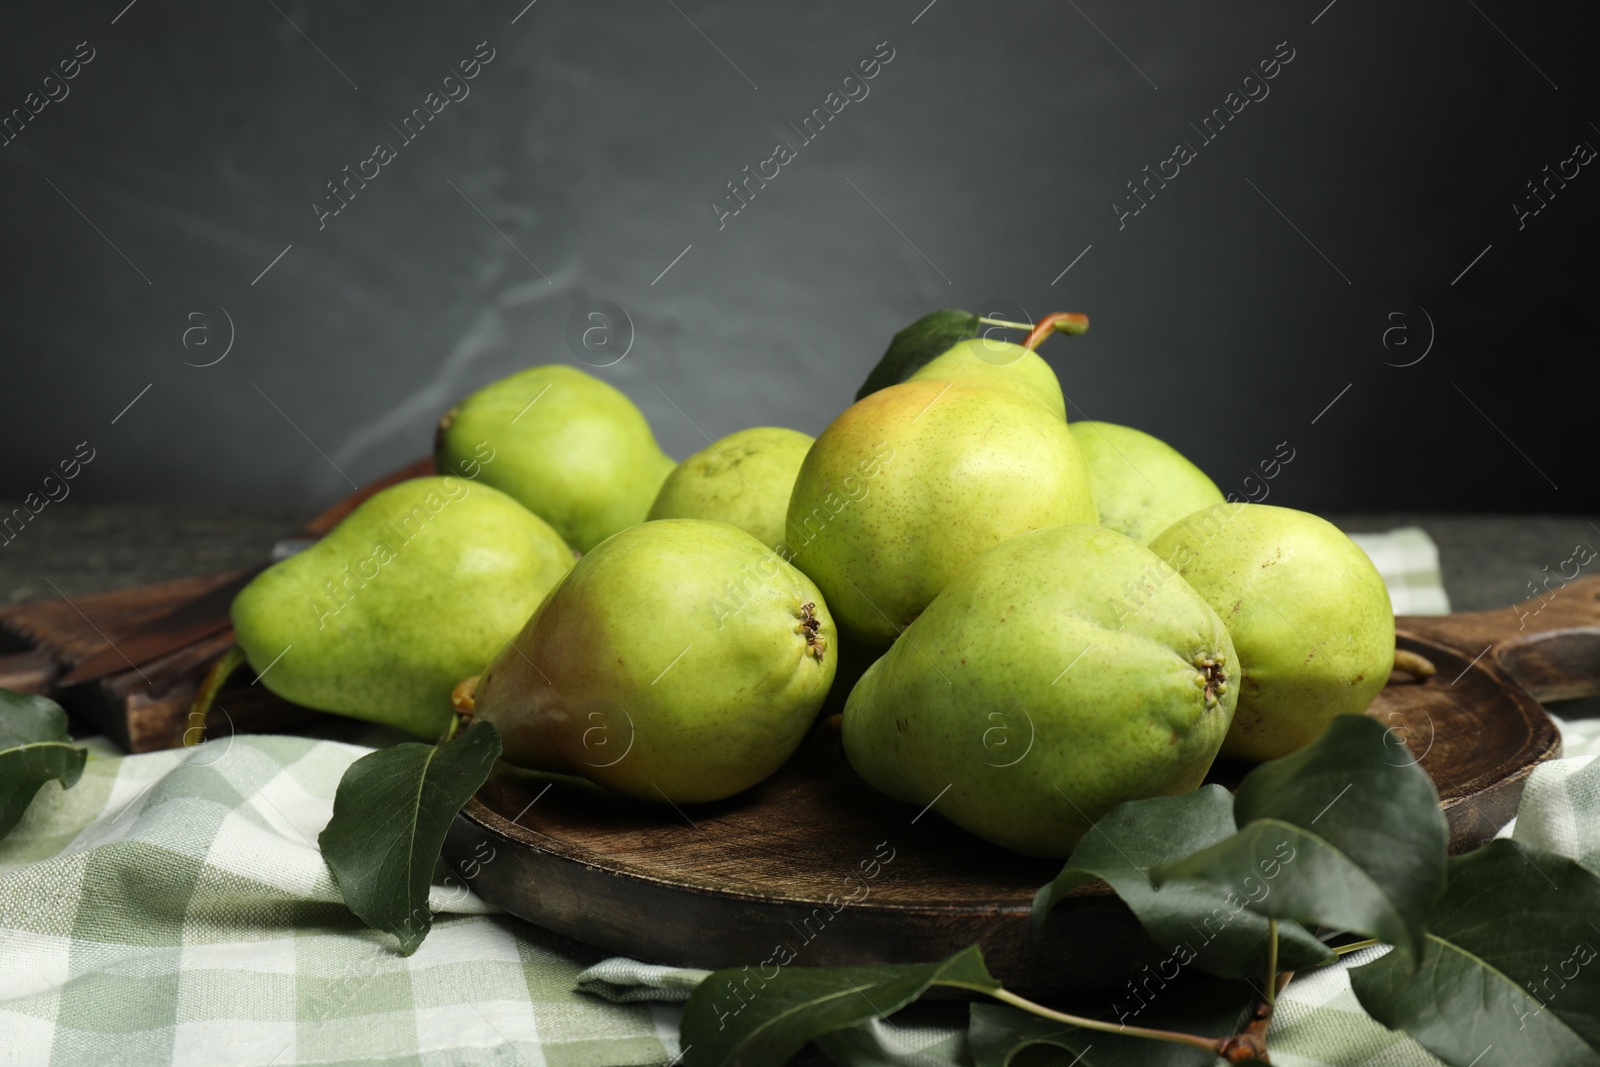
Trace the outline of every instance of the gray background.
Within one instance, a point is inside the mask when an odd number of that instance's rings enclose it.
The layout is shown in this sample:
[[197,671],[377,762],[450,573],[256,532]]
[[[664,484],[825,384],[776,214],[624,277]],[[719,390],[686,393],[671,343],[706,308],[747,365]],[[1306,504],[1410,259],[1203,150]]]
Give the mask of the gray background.
[[[1268,499],[1309,509],[1592,511],[1595,247],[1600,165],[1587,167],[1520,231],[1512,202],[1583,139],[1600,148],[1592,8],[1495,2],[1182,4],[902,2],[751,5],[714,0],[421,4],[111,2],[12,6],[0,50],[0,113],[16,106],[85,39],[97,56],[0,154],[5,408],[0,497],[20,498],[86,439],[97,457],[72,484],[73,499],[312,508],[428,450],[433,420],[460,395],[527,364],[579,361],[567,333],[575,307],[597,298],[625,306],[636,331],[627,359],[597,372],[633,397],[678,458],[741,426],[778,423],[816,433],[847,402],[894,330],[936,306],[1087,311],[1092,332],[1044,346],[1074,406],[1068,414],[1132,423],[1170,440],[1231,491],[1285,440],[1296,450]],[[884,40],[896,56],[815,142],[801,147],[791,128]],[[497,52],[470,88],[407,146],[390,130],[484,40]],[[1210,145],[1191,129],[1285,40],[1296,57]],[[707,202],[784,139],[799,157],[720,231]],[[380,139],[399,145],[398,157],[321,231],[312,204]],[[1199,156],[1120,231],[1110,204],[1184,140]],[[1385,351],[1371,322],[1397,307],[1409,314]]]

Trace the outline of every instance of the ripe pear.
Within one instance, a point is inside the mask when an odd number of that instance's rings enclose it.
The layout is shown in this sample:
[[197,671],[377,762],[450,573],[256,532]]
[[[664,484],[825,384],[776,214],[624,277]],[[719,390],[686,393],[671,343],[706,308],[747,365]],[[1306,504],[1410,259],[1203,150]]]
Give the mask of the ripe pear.
[[486,445],[492,457],[482,463],[481,480],[507,493],[550,524],[575,549],[583,553],[616,532],[643,520],[663,480],[676,464],[659,447],[644,416],[623,393],[592,375],[566,365],[545,365],[527,369],[489,385],[463,399],[440,420],[436,436],[435,459],[440,470],[451,470]]
[[913,805],[932,807],[960,826],[998,845],[1032,855],[1064,858],[1092,823],[1124,800],[1184,793],[1199,786],[1218,751],[1235,708],[1235,649],[1218,615],[1170,568],[1146,548],[1103,526],[1063,525],[1017,535],[987,552],[954,578],[851,691],[842,719],[843,746],[853,768],[877,789]]
[[996,339],[981,337],[960,342],[910,375],[907,380],[957,381],[1006,387],[1037,401],[1065,421],[1066,415],[1062,391],[1055,373],[1037,353],[1023,346]]
[[231,611],[236,640],[265,687],[295,703],[391,726],[431,740],[449,723],[451,687],[492,657],[573,565],[573,553],[548,524],[499,490],[462,478],[447,476],[411,479],[373,495],[316,544],[262,572],[235,597]]
[[1027,530],[1071,522],[1094,523],[1097,519],[1087,471],[1074,438],[1061,418],[1015,389],[967,382],[918,379],[903,382],[867,395],[842,413],[818,438],[802,465],[789,505],[787,543],[796,564],[821,587],[842,629],[851,639],[880,647],[895,639],[962,568],[992,546]]
[[1391,602],[1382,577],[1362,549],[1336,527],[1317,516],[1293,509],[1259,504],[1232,503],[1213,506],[1186,517],[1154,539],[1149,547],[1175,568],[1223,618],[1238,650],[1241,675],[1238,708],[1222,751],[1228,757],[1259,761],[1285,756],[1316,739],[1337,714],[1361,714],[1385,684],[1394,660],[1395,633]]
[[684,460],[667,476],[648,514],[649,519],[692,518],[722,521],[741,528],[768,547],[782,549],[787,508],[797,472],[814,439],[809,435],[787,428],[759,427],[732,433]]
[[1177,451],[1154,436],[1129,427],[1098,421],[1079,421],[1070,426],[1088,466],[1101,523],[1146,545],[1173,523],[1199,509],[1224,502],[1224,496],[1212,480]]
[[585,555],[484,673],[474,692],[475,716],[498,727],[508,762],[525,767],[580,775],[618,792],[650,802],[702,802],[734,795],[769,776],[793,753],[810,727],[836,674],[835,629],[822,595],[811,581],[748,533],[721,522],[676,519],[645,522],[615,535]]

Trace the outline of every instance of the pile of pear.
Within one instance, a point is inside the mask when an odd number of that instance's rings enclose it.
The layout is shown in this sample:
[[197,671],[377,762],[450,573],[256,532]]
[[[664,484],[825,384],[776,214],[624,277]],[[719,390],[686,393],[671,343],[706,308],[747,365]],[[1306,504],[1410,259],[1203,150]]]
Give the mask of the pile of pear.
[[458,714],[495,724],[511,764],[577,776],[648,803],[701,803],[745,792],[776,772],[834,708],[847,761],[870,786],[1006,848],[1036,856],[1065,857],[1091,824],[1123,801],[1196,789],[1219,757],[1260,762],[1311,743],[1337,715],[1363,713],[1394,666],[1394,624],[1388,592],[1369,558],[1336,527],[1304,511],[1226,500],[1210,477],[1161,440],[1123,425],[1069,420],[1056,374],[1033,350],[986,339],[961,342],[898,382],[861,397],[816,436],[763,426],[730,434],[677,464],[663,453],[642,413],[617,389],[571,366],[538,366],[480,389],[440,419],[435,444],[436,476],[405,481],[370,497],[318,544],[264,571],[234,601],[235,637],[263,684],[289,700],[433,738]]

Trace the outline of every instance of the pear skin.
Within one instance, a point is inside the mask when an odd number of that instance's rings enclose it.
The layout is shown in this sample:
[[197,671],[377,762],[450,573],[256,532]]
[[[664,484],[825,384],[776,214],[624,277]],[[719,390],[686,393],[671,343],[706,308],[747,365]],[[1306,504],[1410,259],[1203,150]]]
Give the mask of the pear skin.
[[684,460],[667,476],[648,514],[648,519],[693,518],[725,522],[743,529],[762,543],[779,551],[784,544],[786,513],[795,478],[814,438],[798,431],[775,427],[758,427],[730,434]]
[[842,716],[842,740],[850,764],[873,787],[919,808],[929,805],[953,822],[998,845],[1032,855],[1064,858],[1093,822],[1125,800],[1184,793],[1200,785],[1227,731],[1235,701],[1233,645],[1218,615],[1170,568],[1146,548],[1103,526],[1063,525],[1017,535],[987,552],[954,578],[853,688]]
[[1059,381],[1051,368],[1036,352],[1019,345],[992,338],[980,337],[960,342],[913,373],[906,380],[956,381],[1009,388],[1037,401],[1066,422],[1064,399]]
[[674,518],[647,522],[622,531],[585,555],[484,673],[475,692],[475,717],[497,726],[508,762],[525,767],[580,775],[610,789],[649,802],[691,803],[720,799],[747,789],[776,771],[803,741],[833,681],[837,660],[834,627],[822,595],[810,580],[749,534],[725,523]]
[[1395,633],[1391,601],[1381,576],[1363,550],[1333,524],[1306,512],[1264,504],[1225,503],[1189,515],[1155,538],[1150,549],[1174,566],[1223,619],[1237,647],[1241,675],[1238,708],[1221,753],[1232,758],[1261,761],[1282,757],[1315,740],[1338,714],[1361,714],[1386,683],[1394,659]]
[[1070,425],[1088,466],[1101,523],[1145,545],[1173,523],[1197,510],[1224,502],[1224,496],[1212,480],[1175,449],[1155,437],[1130,427],[1098,421],[1079,421]]
[[609,535],[643,520],[662,482],[675,465],[660,449],[645,418],[627,396],[596,377],[566,365],[536,366],[491,384],[465,398],[439,421],[435,451],[438,470],[454,470],[486,444],[493,449],[492,462],[483,463],[481,480],[505,492],[545,520],[577,551],[587,551]]
[[265,687],[294,703],[391,726],[423,738],[435,739],[449,722],[451,687],[494,655],[573,565],[573,553],[548,524],[493,487],[448,475],[409,480],[373,495],[316,544],[262,572],[237,595],[230,611],[237,641]]
[[1027,530],[1067,523],[1095,523],[1097,518],[1087,472],[1074,437],[1060,417],[1013,389],[966,382],[911,380],[871,393],[847,409],[819,436],[802,465],[789,505],[787,536],[794,563],[820,586],[841,628],[852,639],[880,647],[892,641],[962,568],[992,546]]

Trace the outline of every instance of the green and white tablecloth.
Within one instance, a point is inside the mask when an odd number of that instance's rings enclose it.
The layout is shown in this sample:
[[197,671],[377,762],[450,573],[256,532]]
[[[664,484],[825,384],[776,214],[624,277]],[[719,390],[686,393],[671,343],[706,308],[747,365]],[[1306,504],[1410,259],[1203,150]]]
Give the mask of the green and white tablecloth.
[[[619,960],[500,914],[463,889],[438,883],[430,902],[439,915],[430,937],[407,959],[348,915],[316,845],[341,774],[367,748],[305,737],[238,736],[186,750],[125,757],[96,742],[81,782],[69,792],[48,784],[0,849],[0,1064],[117,1065],[462,1064],[637,1065],[669,1063],[676,1058],[679,1005],[703,974]],[[1419,1047],[1361,1015],[1340,967],[1297,978],[1284,995],[1271,1035],[1274,1062],[1287,1065],[1434,1064]],[[1583,758],[1546,765],[1530,782],[1516,836],[1600,864],[1600,790],[1574,792],[1565,781]],[[1433,546],[1419,530],[1361,538],[1389,581],[1397,613],[1445,610]],[[854,1039],[853,1063],[965,1064],[958,1012],[947,1023],[881,1024]],[[1598,750],[1593,722],[1567,733],[1568,756]]]

